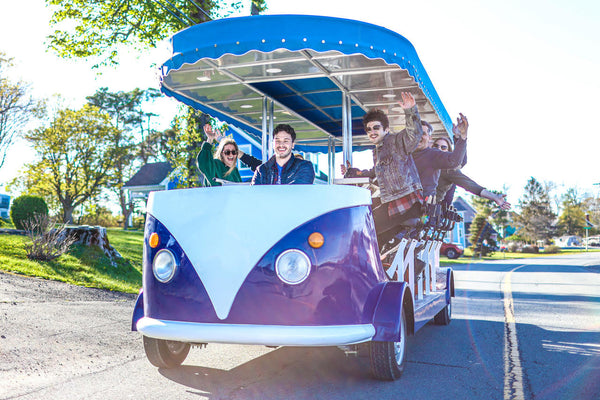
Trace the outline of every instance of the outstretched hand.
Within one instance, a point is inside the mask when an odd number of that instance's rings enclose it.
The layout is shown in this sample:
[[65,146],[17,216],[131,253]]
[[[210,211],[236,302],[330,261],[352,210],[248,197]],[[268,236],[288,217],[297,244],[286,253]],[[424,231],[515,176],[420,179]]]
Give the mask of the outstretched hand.
[[497,196],[496,197],[494,200],[501,210],[507,211],[510,210],[511,206],[511,204],[507,201],[506,200],[506,194],[501,194]]
[[208,144],[209,143],[211,143],[215,141],[218,141],[218,139],[221,135],[221,132],[217,130],[213,130],[215,129],[209,124],[205,124],[203,127],[204,132],[207,137]]
[[463,140],[467,139],[467,133],[469,125],[467,118],[461,113],[459,113],[459,117],[457,119],[457,123],[453,125],[453,132],[455,136],[460,136]]
[[[341,171],[343,176],[345,177],[348,172],[352,167],[350,161],[346,161],[346,164],[341,164]],[[358,176],[362,175],[362,173],[360,170],[354,169],[353,170],[356,174]]]
[[341,166],[341,171],[343,176],[345,176],[347,172],[348,169],[352,167],[351,166],[350,161],[346,161],[346,162],[345,166],[344,164],[339,165]]
[[401,96],[402,100],[398,101],[398,104],[404,109],[409,109],[415,106],[416,105],[416,101],[413,95],[409,92],[401,92]]

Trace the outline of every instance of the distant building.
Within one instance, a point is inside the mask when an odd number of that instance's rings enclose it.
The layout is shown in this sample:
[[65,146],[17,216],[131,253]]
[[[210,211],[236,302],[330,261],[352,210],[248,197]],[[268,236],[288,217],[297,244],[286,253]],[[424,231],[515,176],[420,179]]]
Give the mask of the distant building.
[[585,244],[584,243],[583,239],[579,236],[571,235],[565,235],[563,236],[554,238],[554,244],[560,247],[580,247]]
[[0,194],[0,218],[4,218],[6,219],[10,218],[9,214],[10,202],[10,195]]
[[470,245],[468,238],[470,225],[476,214],[474,208],[460,196],[453,200],[453,205],[462,217],[463,221],[456,223],[452,231],[446,235],[445,241],[452,243],[461,245],[464,249]]
[[176,187],[176,184],[171,180],[170,175],[173,169],[169,162],[157,162],[143,165],[129,181],[125,183],[124,188],[128,193],[129,200],[140,199],[138,198],[147,199],[149,194],[152,191],[168,190]]

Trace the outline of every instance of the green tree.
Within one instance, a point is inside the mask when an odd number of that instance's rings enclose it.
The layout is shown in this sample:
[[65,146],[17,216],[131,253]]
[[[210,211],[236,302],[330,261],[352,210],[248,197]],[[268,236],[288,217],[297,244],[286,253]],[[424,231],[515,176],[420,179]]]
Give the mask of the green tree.
[[108,188],[116,195],[124,218],[123,226],[127,227],[128,216],[133,212],[133,205],[127,197],[124,187],[125,183],[131,178],[141,164],[147,163],[149,156],[148,152],[144,145],[145,139],[153,132],[149,129],[150,124],[145,122],[157,115],[143,111],[143,104],[160,96],[159,90],[151,88],[144,90],[137,88],[129,92],[111,92],[105,87],[97,90],[95,94],[87,97],[88,103],[99,108],[109,114],[118,133],[113,138],[114,156],[109,173]]
[[594,226],[588,231],[589,235],[595,235],[600,234],[600,198],[596,197],[592,195],[587,195],[582,202],[582,206],[588,216],[589,214],[590,221]]
[[534,242],[538,240],[548,240],[554,235],[554,222],[557,215],[551,210],[549,185],[543,185],[534,178],[532,176],[526,185],[524,195],[519,201],[519,206],[522,212],[515,216],[515,222],[518,228],[518,233],[523,237],[530,242]]
[[[78,0],[46,0],[46,4],[54,10],[50,23],[54,31],[49,37],[49,47],[55,50],[61,58],[79,58],[98,57],[103,58],[102,64],[118,64],[118,49],[120,45],[133,46],[139,49],[155,48],[157,43],[184,28],[213,19],[229,15],[240,10],[243,4],[239,1],[229,2],[222,0],[176,0],[162,1],[140,0],[110,0],[100,1]],[[253,12],[260,12],[266,9],[265,0],[251,0]],[[69,28],[63,28],[68,21]]]
[[114,147],[115,137],[121,134],[111,123],[109,115],[93,106],[85,105],[81,110],[59,110],[49,127],[36,129],[24,135],[37,153],[37,161],[27,165],[22,176],[17,178],[29,193],[42,195],[54,198],[61,207],[63,222],[71,224],[75,207],[97,196],[109,181],[109,172],[116,152]]
[[7,151],[13,142],[27,122],[34,118],[40,118],[44,112],[44,102],[35,100],[28,94],[29,90],[29,86],[22,81],[13,81],[9,79],[8,72],[14,65],[11,58],[8,58],[5,53],[0,52],[0,168],[4,163]]
[[559,234],[570,235],[579,235],[583,236],[583,228],[586,224],[585,217],[586,213],[582,202],[579,198],[576,188],[570,188],[562,197],[562,209],[558,221],[558,228]]
[[491,200],[476,196],[471,196],[471,202],[477,213],[470,225],[469,230],[469,237],[470,247],[474,256],[484,256],[492,253],[497,243],[494,234],[494,229],[499,230],[494,222],[502,223],[503,220],[497,215],[502,214],[506,220],[506,211],[494,211],[495,207],[495,203]]
[[203,132],[203,125],[211,122],[211,117],[189,107],[184,108],[185,115],[175,117],[170,128],[163,132],[154,136],[151,140],[151,146],[157,149],[156,151],[172,165],[174,169],[173,176],[178,182],[178,187],[193,187],[202,186],[203,177],[197,166],[197,157],[202,141],[206,139]]

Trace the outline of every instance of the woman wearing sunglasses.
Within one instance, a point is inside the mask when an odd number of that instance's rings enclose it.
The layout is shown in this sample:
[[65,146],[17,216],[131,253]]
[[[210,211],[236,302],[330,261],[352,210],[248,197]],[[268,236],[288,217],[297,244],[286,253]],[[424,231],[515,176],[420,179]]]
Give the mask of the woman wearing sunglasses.
[[213,144],[221,134],[214,130],[210,124],[205,124],[203,128],[208,140],[203,143],[197,159],[199,169],[205,175],[205,186],[221,186],[221,183],[217,182],[215,178],[226,180],[232,182],[242,182],[240,174],[237,168],[237,160],[239,159],[246,164],[254,171],[262,162],[258,159],[242,152],[238,147],[237,143],[231,138],[227,138],[221,139],[213,157]]

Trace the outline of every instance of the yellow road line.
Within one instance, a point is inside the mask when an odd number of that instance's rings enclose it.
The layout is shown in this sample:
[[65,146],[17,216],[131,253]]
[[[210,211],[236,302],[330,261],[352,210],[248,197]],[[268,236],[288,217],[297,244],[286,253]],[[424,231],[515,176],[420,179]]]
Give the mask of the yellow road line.
[[502,283],[502,288],[504,300],[504,312],[505,316],[504,333],[504,400],[524,400],[523,375],[519,351],[514,311],[514,307],[511,288],[511,281],[512,273],[523,266],[523,265],[513,269],[506,274]]

